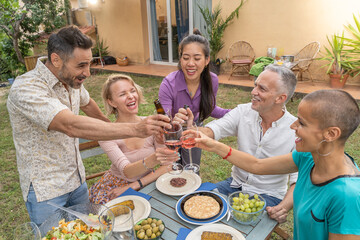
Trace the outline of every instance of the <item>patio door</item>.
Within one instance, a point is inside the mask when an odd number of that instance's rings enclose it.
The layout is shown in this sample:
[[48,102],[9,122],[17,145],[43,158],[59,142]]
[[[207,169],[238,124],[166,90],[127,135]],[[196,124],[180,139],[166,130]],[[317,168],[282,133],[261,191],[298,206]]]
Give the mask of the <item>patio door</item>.
[[149,41],[150,43],[150,62],[152,63],[176,65],[179,59],[178,52],[178,46],[182,39],[189,34],[189,29],[193,29],[193,0],[147,0],[148,18]]

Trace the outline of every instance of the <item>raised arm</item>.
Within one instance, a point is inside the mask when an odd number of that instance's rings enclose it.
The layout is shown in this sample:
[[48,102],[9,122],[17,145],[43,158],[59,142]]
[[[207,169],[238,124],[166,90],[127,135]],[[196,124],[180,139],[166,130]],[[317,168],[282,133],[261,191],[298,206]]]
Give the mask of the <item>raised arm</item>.
[[[99,144],[113,164],[119,171],[121,175],[129,179],[135,179],[144,174],[155,167],[160,164],[164,165],[169,164],[179,159],[177,152],[170,150],[166,148],[157,148],[155,153],[150,154],[144,158],[134,162],[131,162],[123,152],[119,146],[123,145],[123,140],[116,140],[114,141],[100,141]],[[136,150],[140,151],[144,148]]]
[[88,104],[84,106],[80,107],[81,109],[87,116],[99,119],[100,120],[107,122],[110,122],[110,120],[103,114],[98,106],[95,101],[91,98]]
[[228,156],[226,160],[238,167],[252,173],[260,175],[285,174],[298,171],[297,167],[292,158],[292,154],[290,153],[285,155],[273,157],[265,159],[258,159],[251,155],[247,153],[232,149],[228,146],[222,143],[208,137],[201,133],[201,138],[197,138],[196,141],[197,142],[196,146],[203,149],[207,151],[213,152],[223,157]]
[[91,117],[75,115],[69,109],[64,109],[55,116],[49,125],[48,129],[62,132],[71,137],[76,137],[94,140],[106,140],[119,139],[133,137],[146,137],[162,131],[162,127],[170,127],[168,123],[170,119],[164,115],[153,115],[143,119],[138,123],[109,123]]

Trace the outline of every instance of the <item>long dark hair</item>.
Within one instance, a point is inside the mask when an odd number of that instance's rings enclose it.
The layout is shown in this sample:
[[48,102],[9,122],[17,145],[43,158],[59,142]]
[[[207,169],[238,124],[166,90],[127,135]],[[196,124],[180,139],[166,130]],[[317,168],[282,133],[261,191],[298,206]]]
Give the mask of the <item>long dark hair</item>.
[[[201,122],[210,116],[215,106],[216,101],[214,92],[213,91],[212,81],[209,68],[209,65],[206,65],[203,71],[200,76],[201,90],[201,97],[199,109],[199,121]],[[187,45],[191,43],[199,43],[201,46],[206,59],[210,57],[210,50],[209,43],[206,38],[202,36],[199,30],[195,28],[192,35],[190,35],[184,38],[179,45],[179,55],[181,59],[183,52],[183,48]],[[179,69],[181,70],[181,64],[180,60],[178,64]]]

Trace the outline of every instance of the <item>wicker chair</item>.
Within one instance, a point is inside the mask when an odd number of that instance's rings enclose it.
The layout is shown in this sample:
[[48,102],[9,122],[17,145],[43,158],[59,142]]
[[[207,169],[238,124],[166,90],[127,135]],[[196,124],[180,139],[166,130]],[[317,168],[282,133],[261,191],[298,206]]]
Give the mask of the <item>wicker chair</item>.
[[292,71],[297,72],[296,76],[299,81],[302,81],[302,76],[304,72],[308,72],[310,77],[311,81],[313,81],[309,68],[310,64],[312,63],[320,49],[320,43],[316,41],[312,42],[307,45],[294,56],[294,62],[297,62],[297,64],[291,68]]
[[231,64],[232,67],[231,72],[229,78],[236,72],[241,73],[249,73],[251,66],[255,58],[255,53],[252,47],[248,42],[243,41],[240,41],[233,43],[230,47],[228,51],[228,60]]

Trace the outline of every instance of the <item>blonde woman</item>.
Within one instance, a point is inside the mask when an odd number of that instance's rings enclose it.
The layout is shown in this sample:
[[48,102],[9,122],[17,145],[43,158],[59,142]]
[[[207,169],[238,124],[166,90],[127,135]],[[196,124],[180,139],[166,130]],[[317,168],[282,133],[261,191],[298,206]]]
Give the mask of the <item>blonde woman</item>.
[[[90,201],[99,204],[103,204],[118,196],[130,187],[136,190],[138,190],[155,180],[167,171],[166,165],[171,163],[179,159],[178,153],[167,149],[164,145],[156,143],[155,136],[151,136],[146,138],[131,138],[106,141],[99,141],[101,147],[108,156],[112,163],[110,170],[105,173],[101,179],[90,188]],[[116,122],[129,123],[135,123],[141,121],[142,117],[138,116],[138,105],[144,101],[141,88],[128,76],[120,74],[116,74],[109,77],[103,86],[102,95],[106,111],[109,115],[114,114],[116,117]],[[157,165],[161,165],[157,170],[153,170]]]

